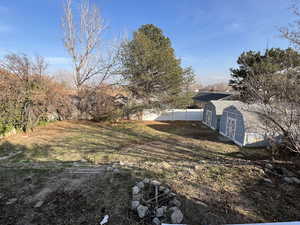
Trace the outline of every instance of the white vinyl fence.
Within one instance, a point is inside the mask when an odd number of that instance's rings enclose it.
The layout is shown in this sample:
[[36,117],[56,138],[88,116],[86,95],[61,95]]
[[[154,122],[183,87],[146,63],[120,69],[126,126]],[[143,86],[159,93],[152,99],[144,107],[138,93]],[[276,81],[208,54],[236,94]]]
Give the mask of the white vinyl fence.
[[159,111],[151,110],[144,110],[142,120],[147,121],[202,121],[203,117],[203,109],[169,109],[171,110],[166,110],[158,112]]

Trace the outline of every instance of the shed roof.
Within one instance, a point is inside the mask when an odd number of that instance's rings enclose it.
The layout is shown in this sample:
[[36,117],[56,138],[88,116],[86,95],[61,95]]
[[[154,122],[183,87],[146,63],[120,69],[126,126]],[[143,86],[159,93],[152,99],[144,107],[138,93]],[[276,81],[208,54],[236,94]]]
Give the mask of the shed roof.
[[227,100],[218,100],[214,101],[211,101],[209,102],[215,106],[216,113],[217,117],[219,114],[219,116],[222,115],[224,109],[229,106],[235,104],[236,102],[240,102],[239,101]]
[[226,93],[210,92],[202,92],[198,93],[195,97],[194,95],[193,99],[199,101],[208,102],[214,100],[218,100],[228,97],[232,95],[231,93]]
[[264,121],[262,117],[259,115],[259,111],[260,112],[263,110],[261,105],[257,104],[248,104],[238,101],[232,101],[232,103],[231,105],[235,107],[243,116],[245,125],[245,127],[248,131],[249,132],[254,132],[265,131],[265,128],[263,122]]

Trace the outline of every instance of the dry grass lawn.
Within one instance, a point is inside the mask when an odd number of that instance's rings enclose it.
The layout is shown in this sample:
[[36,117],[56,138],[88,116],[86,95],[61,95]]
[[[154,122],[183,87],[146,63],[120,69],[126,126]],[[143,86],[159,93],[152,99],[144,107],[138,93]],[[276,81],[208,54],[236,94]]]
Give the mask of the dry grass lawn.
[[[28,134],[18,134],[3,140],[0,144],[0,154],[4,155],[10,152],[22,150],[22,153],[9,160],[0,161],[0,178],[1,182],[0,191],[0,224],[99,224],[99,217],[108,212],[111,216],[111,224],[142,224],[146,221],[138,221],[128,207],[130,200],[130,190],[134,182],[145,177],[155,178],[168,185],[176,192],[183,203],[182,209],[185,216],[185,223],[192,224],[212,224],[283,221],[299,220],[300,199],[299,186],[286,184],[276,177],[271,177],[264,172],[263,165],[267,162],[269,155],[265,149],[241,149],[232,143],[224,141],[219,135],[199,123],[191,122],[174,122],[170,123],[154,122],[121,122],[113,124],[107,123],[97,123],[82,121],[64,121],[37,128]],[[120,168],[122,173],[116,176],[105,172],[90,176],[76,175],[71,175],[65,172],[67,168],[101,168],[105,165],[112,164]],[[44,204],[38,209],[33,207],[36,202],[35,196],[44,190],[50,189],[47,195],[43,197]],[[6,203],[11,197],[19,200],[14,204],[7,206]],[[270,178],[274,184],[263,183],[263,178]],[[23,179],[29,176],[32,181],[28,183]],[[208,208],[203,207],[202,202],[207,204]]]

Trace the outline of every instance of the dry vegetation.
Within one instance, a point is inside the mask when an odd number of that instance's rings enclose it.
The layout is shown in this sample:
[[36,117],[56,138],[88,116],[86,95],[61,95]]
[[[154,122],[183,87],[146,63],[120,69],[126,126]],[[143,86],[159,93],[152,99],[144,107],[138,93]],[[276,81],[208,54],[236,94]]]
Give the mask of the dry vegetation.
[[[222,141],[219,136],[199,123],[182,122],[172,123],[150,122],[122,122],[113,124],[105,123],[79,122],[56,122],[44,127],[40,127],[31,133],[12,136],[1,143],[0,152],[22,150],[23,153],[9,160],[1,162],[1,181],[0,192],[4,197],[0,198],[0,224],[70,224],[99,224],[100,217],[107,213],[111,216],[111,224],[138,224],[128,206],[130,202],[130,190],[135,181],[147,177],[155,178],[171,186],[183,203],[183,210],[186,224],[201,224],[262,222],[299,220],[300,197],[298,192],[299,186],[286,184],[280,179],[265,173],[262,168],[269,156],[264,149],[241,149],[230,143]],[[105,172],[104,166],[113,164],[120,168],[121,174],[112,174]],[[87,168],[91,171],[98,171],[98,174],[71,174],[67,171],[75,171],[81,168]],[[18,198],[17,202],[8,206],[5,203],[12,198]],[[41,199],[45,202],[38,209],[33,206]],[[263,178],[268,178],[272,180],[273,184],[264,183]],[[204,207],[201,202],[207,204],[208,208]],[[290,167],[293,172],[296,168]]]

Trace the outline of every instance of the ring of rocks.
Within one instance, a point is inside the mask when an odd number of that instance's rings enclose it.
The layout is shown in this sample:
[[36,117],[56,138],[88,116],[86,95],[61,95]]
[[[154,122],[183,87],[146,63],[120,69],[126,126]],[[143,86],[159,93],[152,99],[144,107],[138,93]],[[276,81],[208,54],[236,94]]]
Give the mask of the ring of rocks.
[[176,194],[168,187],[163,185],[157,180],[151,180],[147,178],[141,181],[136,183],[132,188],[132,196],[131,209],[137,214],[138,218],[152,224],[159,225],[163,222],[164,223],[169,223],[178,224],[182,222],[184,217],[182,212],[180,208],[182,204],[178,199]]

